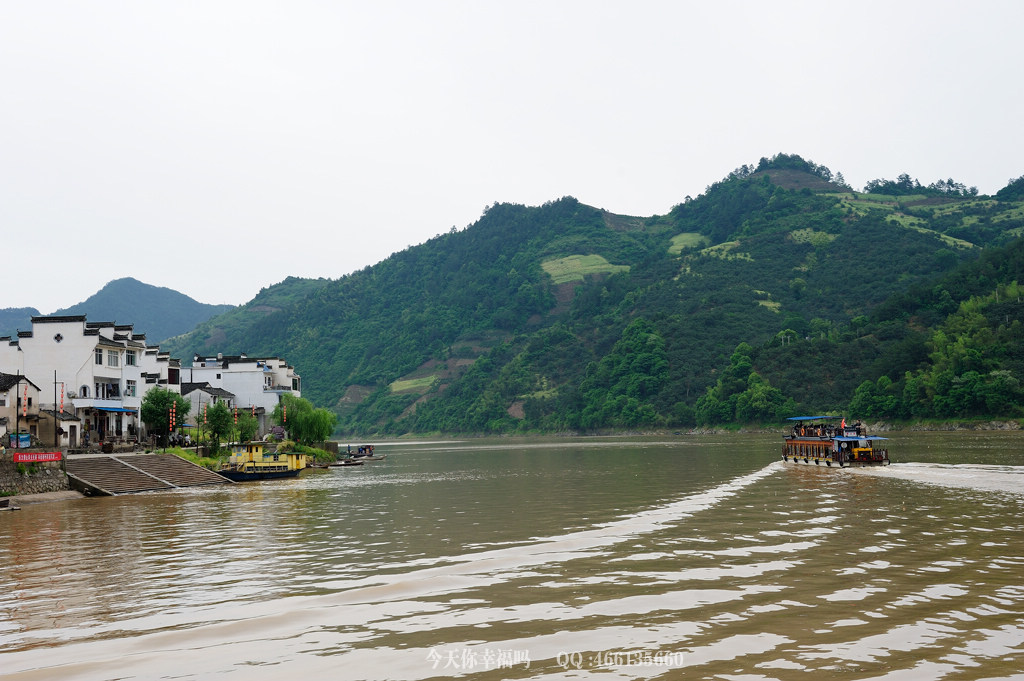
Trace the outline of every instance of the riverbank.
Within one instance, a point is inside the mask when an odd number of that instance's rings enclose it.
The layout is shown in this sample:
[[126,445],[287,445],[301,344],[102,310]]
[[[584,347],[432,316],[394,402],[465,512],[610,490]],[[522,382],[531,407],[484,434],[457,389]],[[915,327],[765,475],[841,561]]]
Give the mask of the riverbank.
[[[440,442],[467,439],[485,439],[489,438],[510,439],[521,437],[579,438],[594,437],[665,437],[687,435],[706,435],[780,433],[788,430],[792,426],[783,421],[778,424],[738,424],[673,428],[630,429],[624,430],[601,430],[589,432],[562,431],[547,433],[536,432],[524,433],[407,433],[400,435],[364,434],[360,435],[347,435],[340,442],[353,441],[402,442],[434,439]],[[1018,420],[961,420],[946,420],[903,422],[883,421],[863,421],[869,433],[897,431],[952,432],[959,431],[1022,431],[1022,423]]]
[[3,497],[10,500],[10,505],[19,507],[27,505],[42,503],[83,499],[84,495],[77,491],[73,490],[58,491],[29,494],[25,494]]

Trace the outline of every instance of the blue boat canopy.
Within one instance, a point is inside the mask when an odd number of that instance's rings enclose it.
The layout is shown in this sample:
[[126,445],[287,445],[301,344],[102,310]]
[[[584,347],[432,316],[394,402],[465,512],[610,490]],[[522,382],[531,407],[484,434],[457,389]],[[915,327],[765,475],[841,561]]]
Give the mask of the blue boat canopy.
[[821,416],[806,416],[790,417],[786,420],[795,421],[825,420],[832,419],[838,419],[842,417],[836,416],[831,416],[823,415]]
[[852,437],[842,436],[837,436],[832,438],[833,440],[843,442],[854,442],[864,440],[888,440],[888,438],[871,435],[871,436]]

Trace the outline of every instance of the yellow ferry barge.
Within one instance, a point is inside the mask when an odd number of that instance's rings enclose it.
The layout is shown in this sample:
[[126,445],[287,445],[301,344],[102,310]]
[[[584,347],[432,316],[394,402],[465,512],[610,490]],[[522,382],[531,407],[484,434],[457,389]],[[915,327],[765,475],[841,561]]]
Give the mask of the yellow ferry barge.
[[801,416],[788,419],[794,423],[791,432],[786,434],[782,454],[782,461],[803,464],[845,467],[890,465],[890,461],[887,448],[875,444],[887,438],[868,435],[865,427],[858,422],[848,427],[844,418],[838,426],[830,423],[840,417],[820,416]]
[[279,478],[296,477],[307,464],[305,454],[296,452],[266,452],[266,442],[252,441],[253,442],[235,443],[230,444],[231,454],[227,463],[217,473],[236,482]]

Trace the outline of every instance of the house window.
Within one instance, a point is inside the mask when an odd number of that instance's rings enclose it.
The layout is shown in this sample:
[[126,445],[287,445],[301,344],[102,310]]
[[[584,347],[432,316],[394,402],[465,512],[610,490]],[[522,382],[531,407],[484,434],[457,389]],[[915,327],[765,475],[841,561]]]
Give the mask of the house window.
[[136,351],[132,350],[126,350],[126,357],[125,364],[128,366],[136,366]]
[[179,369],[175,368],[168,368],[168,383],[174,385],[179,384]]
[[222,375],[219,373],[216,374],[216,379],[218,379],[218,380],[222,378]]
[[6,396],[0,396],[0,407],[6,407],[7,405],[7,400]]
[[108,366],[115,367],[119,366],[119,356],[117,351],[113,350],[107,350],[107,362]]
[[103,350],[98,347],[95,351],[95,364],[99,365],[103,365]]
[[126,380],[126,388],[125,392],[126,396],[132,397],[136,396],[136,380]]

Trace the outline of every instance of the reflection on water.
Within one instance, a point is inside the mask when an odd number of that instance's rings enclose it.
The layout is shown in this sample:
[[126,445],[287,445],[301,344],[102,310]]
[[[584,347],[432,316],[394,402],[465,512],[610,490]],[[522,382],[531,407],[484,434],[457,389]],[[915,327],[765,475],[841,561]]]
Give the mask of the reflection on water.
[[[807,673],[854,678],[1006,678],[1024,668],[1021,549],[1024,438],[1015,434],[894,434],[891,449],[900,477],[782,465],[777,459],[781,441],[772,436],[707,436],[635,441],[616,439],[382,445],[388,460],[367,466],[306,472],[297,480],[38,505],[0,517],[0,672],[15,678],[241,678],[422,679],[457,676],[481,678],[807,678]],[[943,471],[945,486],[920,483],[915,470]],[[970,482],[981,472],[1001,480],[997,492]],[[957,485],[958,461],[974,464]]]

